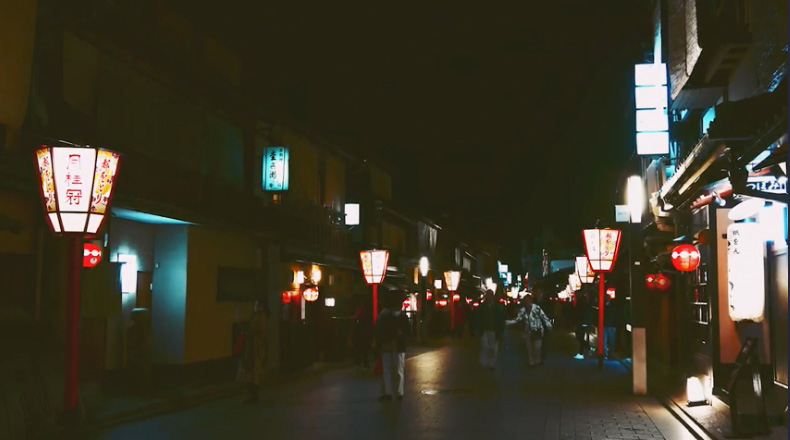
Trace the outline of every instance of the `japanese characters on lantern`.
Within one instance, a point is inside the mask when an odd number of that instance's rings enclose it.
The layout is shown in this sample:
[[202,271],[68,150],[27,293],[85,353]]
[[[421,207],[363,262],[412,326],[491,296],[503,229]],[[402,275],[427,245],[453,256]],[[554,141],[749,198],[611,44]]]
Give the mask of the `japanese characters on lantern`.
[[386,273],[389,255],[389,251],[383,250],[364,250],[360,252],[360,260],[364,277],[367,284],[380,284],[384,280]]
[[49,224],[54,233],[81,233],[96,234],[101,227],[113,193],[115,176],[117,172],[120,156],[116,153],[101,149],[86,147],[78,147],[44,146],[35,153],[38,167],[41,196]]
[[287,191],[289,186],[289,151],[287,147],[277,146],[279,147],[266,147],[264,150],[262,173],[262,186],[264,191]]
[[759,223],[735,223],[728,226],[727,234],[728,313],[731,319],[736,322],[747,320],[758,322],[763,321],[765,304],[764,244]]
[[587,257],[592,270],[598,272],[610,272],[614,267],[618,251],[621,234],[621,230],[611,229],[584,229],[583,235]]

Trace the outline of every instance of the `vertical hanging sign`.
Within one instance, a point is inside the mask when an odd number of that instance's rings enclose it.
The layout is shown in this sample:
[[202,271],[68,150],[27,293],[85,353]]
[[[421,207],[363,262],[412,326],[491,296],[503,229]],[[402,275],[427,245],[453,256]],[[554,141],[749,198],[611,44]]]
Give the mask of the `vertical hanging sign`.
[[635,92],[636,114],[636,146],[638,155],[665,155],[669,153],[669,143],[667,79],[666,65],[662,63],[652,63],[635,65]]
[[732,223],[727,230],[727,268],[729,317],[736,322],[745,320],[759,322],[763,320],[765,307],[764,240],[758,223]]
[[289,180],[289,151],[287,147],[266,147],[264,151],[262,173],[262,189],[265,191],[284,191],[288,190]]

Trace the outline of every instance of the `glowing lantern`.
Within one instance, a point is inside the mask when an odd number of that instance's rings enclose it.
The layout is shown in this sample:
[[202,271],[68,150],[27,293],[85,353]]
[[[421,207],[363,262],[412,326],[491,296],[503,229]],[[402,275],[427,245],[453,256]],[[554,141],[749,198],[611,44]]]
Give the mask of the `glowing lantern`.
[[[453,293],[457,291],[457,289],[460,282],[461,272],[459,271],[451,271],[453,270],[444,272],[445,285],[448,291],[452,292],[452,300],[450,303],[451,312],[450,321],[450,329],[454,331],[455,325],[455,314],[453,310],[454,304],[461,297]],[[456,300],[456,295],[458,298]]]
[[447,305],[447,300],[445,299],[440,299],[436,301],[436,306],[439,307],[446,307]]
[[[598,327],[598,334],[602,336],[604,329],[604,289],[605,285],[604,274],[613,270],[616,260],[619,248],[620,239],[622,234],[620,230],[606,228],[602,229],[598,228],[586,229],[582,231],[585,246],[585,250],[588,261],[592,270],[599,273]],[[602,368],[604,355],[603,338],[598,338],[597,349],[599,368]]]
[[312,302],[317,300],[319,296],[319,292],[318,287],[314,286],[309,287],[305,288],[302,294],[305,300],[305,301]]
[[426,291],[426,300],[431,300],[433,295],[431,291]]
[[88,268],[95,267],[101,260],[102,252],[100,247],[92,243],[84,243],[83,248],[83,267]]
[[453,297],[453,302],[459,302],[460,300],[460,295],[458,294],[454,294]]
[[656,289],[663,291],[669,290],[672,284],[670,279],[662,273],[658,273],[655,279],[655,283]]
[[359,253],[362,270],[366,283],[372,286],[372,304],[373,322],[375,322],[377,311],[377,285],[381,283],[385,279],[389,255],[389,252],[385,250],[374,250],[364,250]]
[[291,301],[291,292],[286,291],[282,291],[284,292],[281,292],[281,300],[283,304],[289,304]]
[[681,244],[674,248],[671,254],[671,262],[676,269],[682,272],[687,272],[694,271],[698,266],[700,262],[700,254],[696,246],[689,244]]
[[409,298],[405,298],[402,304],[402,309],[407,310],[409,310],[411,302]]
[[115,177],[121,155],[107,150],[88,147],[68,146],[45,146],[35,152],[38,167],[40,191],[50,229],[56,234],[96,234],[103,224],[113,194]]
[[464,299],[466,300],[465,301],[467,305],[472,303],[472,298],[468,297]]
[[614,287],[610,287],[606,290],[606,293],[611,299],[615,299],[616,293],[616,291]]
[[656,274],[649,273],[645,275],[645,284],[648,289],[652,290],[656,289]]
[[473,302],[472,305],[474,308],[478,308],[479,306],[479,302]]

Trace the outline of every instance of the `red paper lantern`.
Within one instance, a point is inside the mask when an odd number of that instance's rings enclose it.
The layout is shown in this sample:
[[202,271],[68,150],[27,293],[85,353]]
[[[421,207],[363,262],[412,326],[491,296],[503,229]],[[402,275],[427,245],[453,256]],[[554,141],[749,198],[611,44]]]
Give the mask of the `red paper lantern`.
[[289,304],[291,301],[291,292],[287,291],[283,291],[282,293],[281,291],[281,300],[283,304]]
[[447,300],[445,299],[440,299],[436,301],[435,304],[438,307],[446,307],[447,305]]
[[663,291],[669,290],[672,284],[671,280],[667,276],[662,273],[657,273],[655,281],[656,289]]
[[305,300],[305,301],[312,302],[317,300],[319,296],[319,292],[317,287],[309,287],[304,290],[302,294]]
[[460,300],[460,295],[458,294],[454,294],[452,300],[453,298],[453,302],[459,302]]
[[671,262],[676,269],[682,272],[687,272],[694,271],[698,266],[700,262],[700,254],[697,248],[691,244],[681,244],[674,248],[671,254]]
[[647,288],[651,290],[657,289],[656,288],[656,274],[648,273],[645,277],[645,283]]
[[426,291],[426,300],[431,300],[433,296],[432,292],[430,291]]
[[83,267],[88,268],[95,267],[101,260],[102,252],[100,247],[92,243],[84,243],[83,248]]
[[611,299],[615,299],[616,293],[616,291],[614,287],[610,287],[606,290],[606,293]]

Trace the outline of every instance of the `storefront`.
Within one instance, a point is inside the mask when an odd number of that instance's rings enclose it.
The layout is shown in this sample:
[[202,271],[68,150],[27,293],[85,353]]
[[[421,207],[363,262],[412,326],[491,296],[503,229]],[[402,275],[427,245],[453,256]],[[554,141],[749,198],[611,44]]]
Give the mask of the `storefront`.
[[[747,338],[755,338],[769,415],[786,411],[787,377],[787,216],[786,162],[788,150],[786,92],[776,92],[732,103],[717,109],[718,118],[691,152],[664,184],[652,202],[654,212],[667,212],[674,222],[674,240],[663,244],[664,251],[657,259],[657,265],[672,281],[672,315],[668,324],[683,343],[676,348],[680,361],[677,365],[685,377],[700,379],[708,398],[728,402],[727,390],[739,354]],[[695,246],[699,253],[699,263],[693,271],[685,272],[673,269],[670,261],[673,248],[683,243]],[[771,408],[771,395],[783,396],[784,406]]]

